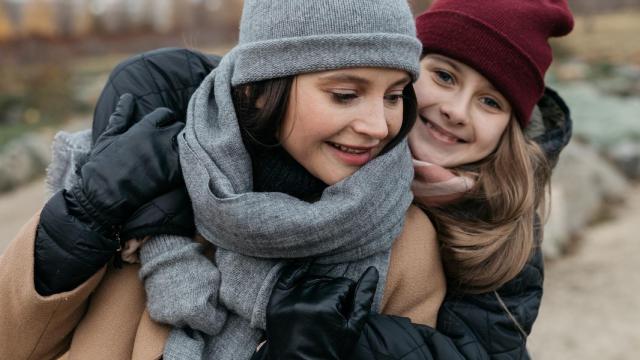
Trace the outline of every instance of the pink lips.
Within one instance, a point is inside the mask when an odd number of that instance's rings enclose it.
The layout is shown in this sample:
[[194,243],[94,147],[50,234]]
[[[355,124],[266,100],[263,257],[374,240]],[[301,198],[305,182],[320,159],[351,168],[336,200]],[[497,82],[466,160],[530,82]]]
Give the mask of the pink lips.
[[450,133],[445,130],[431,121],[427,120],[425,125],[430,135],[434,138],[446,144],[451,144],[449,145],[458,144],[461,140],[461,139]]
[[350,146],[332,143],[327,143],[330,149],[335,156],[347,165],[354,166],[362,166],[368,162],[372,159],[372,153],[373,147],[362,147]]

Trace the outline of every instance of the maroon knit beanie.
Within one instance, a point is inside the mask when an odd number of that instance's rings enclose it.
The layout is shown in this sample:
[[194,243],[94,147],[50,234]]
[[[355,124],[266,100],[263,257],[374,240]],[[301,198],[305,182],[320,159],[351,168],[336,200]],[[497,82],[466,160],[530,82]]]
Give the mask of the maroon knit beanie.
[[552,52],[547,38],[566,35],[573,29],[573,19],[566,0],[436,0],[428,10],[416,19],[417,33],[423,45],[423,53],[437,53],[460,61],[473,68],[484,76],[509,100],[522,127],[528,126],[533,108],[544,92],[544,75],[552,60]]

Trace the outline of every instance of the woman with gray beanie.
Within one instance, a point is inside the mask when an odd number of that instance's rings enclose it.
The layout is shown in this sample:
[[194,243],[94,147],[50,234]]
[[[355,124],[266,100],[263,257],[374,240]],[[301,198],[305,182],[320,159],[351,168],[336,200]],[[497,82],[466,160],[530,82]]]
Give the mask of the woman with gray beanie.
[[[352,302],[365,309],[381,310],[391,246],[404,229],[422,229],[410,234],[436,246],[427,219],[416,213],[404,224],[411,201],[412,164],[404,138],[416,117],[411,84],[419,75],[418,61],[421,50],[408,4],[401,0],[378,0],[280,1],[274,2],[251,0],[244,3],[239,44],[223,57],[217,68],[203,82],[190,100],[185,129],[178,138],[183,175],[193,206],[197,232],[216,246],[215,267],[190,239],[176,236],[156,236],[142,245],[140,255],[150,314],[155,320],[175,326],[164,348],[165,359],[205,358],[218,359],[249,358],[260,341],[265,324],[264,310],[285,259],[313,259],[314,264],[306,273],[357,279],[368,267],[376,268],[381,280],[370,270],[362,280]],[[441,286],[430,305],[440,302],[444,287],[436,275],[430,284]],[[411,302],[408,298],[395,298],[390,301]]]
[[[185,128],[177,137],[184,182],[192,200],[196,231],[216,248],[213,262],[202,254],[202,246],[169,226],[142,244],[140,275],[145,285],[149,313],[154,320],[174,326],[163,344],[163,359],[249,359],[262,337],[267,301],[287,259],[314,259],[304,273],[323,277],[321,284],[337,285],[326,277],[339,275],[338,285],[354,290],[349,298],[351,319],[344,332],[357,337],[370,308],[384,312],[384,307],[407,309],[401,305],[421,303],[424,322],[435,326],[435,315],[444,294],[444,280],[437,253],[434,232],[426,217],[411,205],[412,166],[405,138],[416,117],[412,81],[418,78],[420,47],[409,7],[404,0],[245,1],[239,42],[206,78],[190,99]],[[148,188],[134,177],[127,179],[125,170],[144,174],[147,184],[164,177],[175,178],[175,159],[170,150],[143,139],[154,137],[154,129],[163,129],[170,138],[178,127],[170,111],[160,110],[131,126],[136,111],[133,96],[123,95],[104,133],[98,136],[91,151],[78,168],[71,189],[62,191],[45,207],[39,232],[18,237],[17,243],[45,239],[64,239],[64,227],[88,225],[78,234],[89,239],[91,231],[101,236],[103,255],[129,225],[128,220],[159,206],[151,194],[172,194],[176,181]],[[430,293],[429,299],[384,295],[385,288],[403,289],[402,283],[386,284],[390,252],[413,237],[422,249],[433,256],[419,273],[431,275],[419,294]],[[80,258],[86,273],[66,282],[63,266],[49,272],[39,256],[35,261],[37,293],[42,296],[57,297],[58,282],[65,282],[64,291],[73,291],[104,275],[103,270],[87,279],[92,263]],[[73,325],[58,335],[45,331],[28,337],[33,352],[69,350],[78,354]],[[66,303],[75,303],[72,319],[80,322],[83,299],[66,294]],[[131,144],[140,146],[139,157],[130,156]],[[160,161],[150,161],[155,147]],[[369,269],[356,286],[351,283]],[[165,327],[155,331],[167,336]],[[13,335],[2,331],[3,340]],[[11,262],[6,268],[21,267]],[[50,252],[36,252],[46,258]],[[59,311],[51,310],[54,320]],[[72,260],[77,253],[66,254]]]

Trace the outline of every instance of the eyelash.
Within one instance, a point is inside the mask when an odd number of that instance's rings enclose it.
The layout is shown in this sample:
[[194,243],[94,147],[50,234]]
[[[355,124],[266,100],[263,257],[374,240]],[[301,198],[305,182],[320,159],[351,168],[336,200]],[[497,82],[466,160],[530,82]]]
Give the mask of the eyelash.
[[[495,100],[495,99],[488,97],[483,97],[482,100],[482,102],[486,105],[496,109],[501,110],[502,108],[498,101]],[[491,102],[493,104],[491,104],[487,102]]]
[[[355,99],[358,98],[358,95],[354,93],[344,93],[332,92],[331,95],[333,99],[336,103],[342,104],[346,104]],[[404,94],[391,94],[384,97],[385,101],[391,104],[391,105],[395,105],[404,100]]]
[[353,93],[344,93],[332,92],[331,94],[334,101],[341,104],[345,104],[357,98],[358,96],[357,94]]
[[[451,85],[455,83],[455,77],[450,73],[444,70],[433,70],[436,76],[438,81],[447,85]],[[490,97],[483,97],[481,101],[484,104],[492,108],[500,110],[503,108],[498,101]],[[492,102],[490,103],[487,102]]]
[[391,94],[386,96],[385,95],[385,100],[389,102],[392,105],[396,105],[404,100],[404,95],[402,94]]
[[[446,71],[442,70],[434,70],[434,72],[439,82],[442,82],[448,85],[451,85],[455,83],[455,77],[450,73]],[[449,79],[445,79],[445,77],[447,78]]]

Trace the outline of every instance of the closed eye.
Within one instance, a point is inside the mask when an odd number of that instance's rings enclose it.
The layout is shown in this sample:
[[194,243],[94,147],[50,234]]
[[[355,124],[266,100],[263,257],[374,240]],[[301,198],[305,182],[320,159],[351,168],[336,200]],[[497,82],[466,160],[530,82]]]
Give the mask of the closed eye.
[[333,99],[336,103],[345,104],[357,98],[359,96],[355,93],[349,93],[335,92],[331,92],[332,99]]

